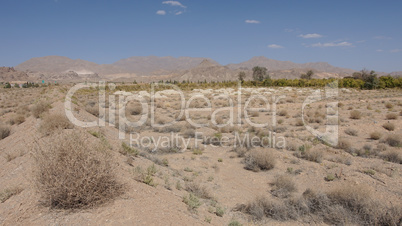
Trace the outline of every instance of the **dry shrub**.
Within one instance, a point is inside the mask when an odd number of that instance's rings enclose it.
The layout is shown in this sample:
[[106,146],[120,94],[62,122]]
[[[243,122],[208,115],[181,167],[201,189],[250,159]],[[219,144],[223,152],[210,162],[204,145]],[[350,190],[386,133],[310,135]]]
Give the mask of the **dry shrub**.
[[395,113],[389,113],[386,115],[386,119],[390,120],[394,120],[398,118],[398,115]]
[[126,108],[126,110],[129,114],[134,115],[138,115],[142,113],[142,107],[139,103],[138,105],[129,104]]
[[303,152],[303,156],[302,157],[307,160],[319,163],[321,163],[323,159],[324,154],[323,151],[319,150],[307,150]]
[[383,128],[384,128],[389,131],[394,131],[395,129],[395,125],[392,123],[388,123],[390,122],[383,124]]
[[40,102],[31,107],[31,110],[32,114],[35,118],[39,118],[41,114],[49,110],[50,109],[50,105],[47,103],[44,102]]
[[69,121],[67,117],[61,114],[49,114],[44,117],[40,125],[40,131],[45,134],[48,135],[55,131],[55,130],[62,129],[71,129],[74,127],[72,123]]
[[276,159],[272,152],[272,150],[266,149],[254,149],[249,152],[246,156],[244,160],[245,165],[245,169],[251,170],[257,172],[260,170],[269,170],[275,167]]
[[288,114],[289,113],[285,110],[282,110],[278,112],[278,115],[281,116],[287,116]]
[[187,183],[186,186],[185,190],[195,195],[200,198],[207,199],[214,199],[213,197],[205,186],[201,186],[200,184],[193,182],[189,183]]
[[344,131],[344,132],[349,135],[352,136],[357,136],[358,135],[358,131],[354,129],[349,128]]
[[266,197],[260,197],[247,204],[237,205],[233,210],[243,212],[248,214],[257,220],[261,220],[266,217],[281,221],[290,220],[310,219],[313,217],[317,220],[330,225],[399,225],[402,221],[402,210],[401,206],[394,206],[388,207],[378,202],[374,201],[366,187],[360,186],[343,186],[326,193],[316,192],[311,189],[307,189],[299,199],[286,199],[282,201],[271,200]]
[[378,131],[374,131],[376,132],[372,132],[370,135],[370,138],[374,140],[378,140],[382,137],[382,133]]
[[11,131],[11,128],[9,126],[3,125],[0,124],[0,140],[1,140],[9,136]]
[[389,151],[383,152],[381,153],[381,157],[387,161],[397,163],[402,164],[402,154],[400,150],[391,150]]
[[114,172],[114,165],[111,160],[110,155],[106,152],[106,148],[96,143],[92,143],[83,137],[83,134],[73,133],[69,134],[54,136],[52,142],[44,149],[40,147],[35,154],[35,161],[36,165],[35,176],[35,180],[37,188],[41,195],[41,202],[45,205],[53,208],[70,209],[84,208],[93,207],[112,199],[122,193],[123,186],[116,180],[116,176]]
[[0,203],[3,203],[10,198],[15,195],[17,195],[23,191],[23,189],[19,187],[14,187],[12,188],[8,188],[0,192]]
[[362,117],[362,113],[361,112],[357,110],[354,110],[350,112],[350,118],[353,119],[360,119]]
[[273,195],[279,197],[283,198],[287,197],[293,192],[297,191],[297,189],[296,185],[293,180],[289,175],[282,175],[275,178],[275,179],[271,184],[273,187],[272,191],[271,191]]
[[389,102],[385,104],[385,107],[388,109],[392,109],[393,107],[392,103],[389,103]]
[[90,105],[87,105],[85,108],[86,111],[91,114],[97,117],[99,117],[99,105],[97,104],[93,105],[94,106]]
[[343,139],[339,139],[338,142],[337,148],[340,149],[342,149],[348,152],[350,151],[352,146],[350,142],[347,140]]
[[296,120],[295,126],[304,126],[304,123],[302,119],[297,119],[299,120]]
[[392,134],[388,136],[385,140],[385,142],[389,145],[393,147],[401,147],[402,145],[402,139],[401,135],[396,134]]
[[14,115],[10,118],[8,122],[12,125],[16,124],[18,125],[24,122],[25,122],[25,117],[23,115],[17,114],[15,115]]

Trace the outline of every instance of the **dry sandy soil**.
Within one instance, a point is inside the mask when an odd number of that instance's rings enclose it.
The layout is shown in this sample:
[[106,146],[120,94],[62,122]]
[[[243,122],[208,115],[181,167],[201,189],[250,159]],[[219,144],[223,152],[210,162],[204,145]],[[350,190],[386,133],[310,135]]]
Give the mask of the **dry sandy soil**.
[[[338,109],[339,121],[327,120],[327,105],[335,100],[322,100],[306,106],[303,116],[306,124],[323,133],[327,125],[339,124],[339,146],[333,147],[310,133],[300,121],[302,117],[302,104],[314,90],[289,88],[243,89],[240,103],[244,106],[250,96],[256,93],[265,96],[270,102],[270,109],[249,112],[251,121],[255,123],[270,123],[263,128],[252,127],[243,117],[240,125],[219,127],[211,124],[211,113],[193,110],[188,117],[194,121],[208,124],[202,128],[194,128],[182,117],[175,124],[162,128],[153,128],[149,118],[142,127],[124,129],[125,139],[119,139],[119,122],[124,112],[129,121],[137,121],[142,115],[138,101],[130,101],[125,110],[118,100],[119,96],[123,100],[128,90],[106,91],[107,103],[100,103],[97,89],[79,90],[72,99],[72,113],[78,120],[90,122],[104,117],[107,125],[84,128],[68,124],[60,126],[66,111],[64,102],[69,85],[22,89],[0,89],[0,131],[10,129],[10,133],[0,138],[0,225],[101,225],[209,225],[258,225],[262,224],[285,225],[315,224],[322,225],[337,223],[317,213],[280,214],[287,211],[272,209],[273,214],[251,207],[255,198],[282,205],[305,196],[307,188],[328,195],[330,201],[334,190],[345,188],[358,188],[358,197],[364,197],[396,219],[402,219],[400,209],[390,213],[390,207],[400,208],[402,201],[402,143],[402,90],[383,90],[367,91],[340,89],[337,107],[328,110],[328,114],[333,116]],[[115,173],[116,181],[123,185],[122,192],[98,205],[86,208],[68,209],[46,205],[46,196],[37,185],[38,166],[36,161],[39,150],[53,151],[53,147],[73,133],[85,141],[103,146]],[[237,89],[217,89],[184,91],[186,101],[200,92],[211,101],[213,111],[221,109],[216,118],[217,123],[225,123],[229,118],[228,111],[222,110],[229,104],[225,98],[219,98],[219,94],[226,94],[234,99],[234,115],[238,113]],[[180,109],[180,97],[169,90],[161,93],[156,100],[155,122],[165,124],[175,120]],[[276,131],[276,141],[283,140],[287,145],[277,144],[270,147],[250,147],[234,148],[236,135],[262,138],[269,136],[269,131]],[[187,146],[181,142],[162,148],[163,139],[170,140],[171,133],[190,142]],[[341,214],[337,216],[340,225],[360,224]],[[206,107],[205,101],[198,99],[191,102],[190,107]],[[130,92],[142,97],[149,106],[148,92]],[[250,101],[250,106],[255,108],[264,106],[260,100]],[[114,124],[110,112],[112,108],[124,109],[114,115],[116,119]],[[130,142],[130,132],[134,138],[144,137],[143,143]],[[272,96],[278,97],[285,96],[278,101],[275,112],[272,103]],[[227,139],[223,145],[215,142],[220,138]],[[271,124],[276,111],[276,128]],[[265,160],[260,166],[255,162]],[[98,112],[103,108],[106,113]]]

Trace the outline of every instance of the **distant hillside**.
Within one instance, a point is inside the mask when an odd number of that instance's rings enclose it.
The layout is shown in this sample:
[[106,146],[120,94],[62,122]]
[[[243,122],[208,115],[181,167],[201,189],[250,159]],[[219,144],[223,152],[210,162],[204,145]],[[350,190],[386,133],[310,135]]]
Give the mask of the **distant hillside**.
[[[120,60],[112,64],[125,72],[135,73],[139,75],[168,74],[172,71],[186,70],[194,67],[201,63],[205,58],[191,57],[181,57],[177,58],[169,56],[165,57],[149,56],[145,57],[136,56]],[[208,61],[218,64],[217,62],[209,58]]]
[[59,56],[47,56],[41,57],[33,58],[20,64],[15,67],[17,70],[26,71],[36,72],[59,73],[66,73],[70,71],[81,72],[84,74],[89,74],[93,73],[102,74],[112,74],[121,72],[120,69],[112,65],[100,65],[92,62],[79,59],[75,60],[71,59],[67,57]]
[[277,60],[269,59],[263,56],[254,57],[247,61],[240,63],[236,64],[232,64],[226,65],[232,69],[236,69],[251,70],[255,66],[259,66],[266,67],[270,71],[282,70],[297,69],[314,69],[318,71],[333,73],[336,73],[342,76],[349,75],[354,72],[354,70],[345,68],[335,67],[325,62],[319,62],[300,64],[288,61],[281,61]]
[[13,68],[14,67],[0,67],[0,82],[4,82],[19,81],[28,81],[29,77],[28,76],[25,72],[18,71]]

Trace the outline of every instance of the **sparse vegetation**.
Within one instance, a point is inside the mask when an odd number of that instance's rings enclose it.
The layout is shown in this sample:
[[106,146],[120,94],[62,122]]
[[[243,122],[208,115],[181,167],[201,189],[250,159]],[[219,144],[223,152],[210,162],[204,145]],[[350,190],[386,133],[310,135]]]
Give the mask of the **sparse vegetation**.
[[39,118],[41,115],[42,114],[50,109],[50,105],[48,103],[42,102],[38,102],[38,103],[34,105],[31,107],[31,111],[32,115],[36,118]]
[[386,139],[385,142],[392,147],[401,147],[402,145],[402,137],[400,135],[394,134],[389,135]]
[[48,135],[49,135],[56,130],[61,129],[59,130],[66,129],[71,129],[74,127],[72,123],[68,120],[66,116],[59,114],[50,114],[45,116],[41,122],[40,127],[40,131],[45,134]]
[[349,128],[344,131],[344,132],[349,135],[352,136],[358,136],[358,131],[354,129]]
[[297,189],[296,185],[293,180],[291,176],[287,175],[283,175],[276,177],[274,181],[271,184],[273,187],[272,191],[271,191],[274,196],[277,196],[282,198],[287,197],[293,192],[295,192]]
[[8,188],[0,192],[0,203],[3,203],[10,198],[15,195],[17,195],[23,191],[23,189],[19,187],[14,187],[12,188]]

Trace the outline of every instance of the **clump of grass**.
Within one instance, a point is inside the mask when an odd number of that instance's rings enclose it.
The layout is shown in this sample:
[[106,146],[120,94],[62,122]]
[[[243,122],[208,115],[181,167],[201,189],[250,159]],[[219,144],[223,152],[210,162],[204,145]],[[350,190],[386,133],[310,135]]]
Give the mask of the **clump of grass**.
[[31,111],[32,115],[36,118],[38,118],[42,115],[41,114],[49,110],[50,109],[50,105],[48,103],[42,102],[40,102],[36,104],[31,107]]
[[225,215],[225,210],[221,207],[216,207],[216,209],[215,214],[220,217],[223,217],[224,213]]
[[61,129],[71,129],[74,127],[72,123],[68,120],[66,116],[59,114],[48,114],[50,115],[46,115],[41,122],[39,130],[43,133],[47,135],[49,135],[56,130]]
[[196,213],[196,209],[201,206],[201,203],[198,197],[191,193],[190,192],[188,196],[184,196],[183,198],[183,202],[187,205],[190,211],[195,211]]
[[15,195],[17,195],[23,191],[23,189],[19,187],[14,187],[12,188],[8,188],[0,192],[0,203],[3,203],[10,198]]
[[352,136],[358,136],[358,131],[354,129],[349,128],[344,131],[344,132],[349,135]]
[[337,148],[340,149],[342,149],[348,152],[350,151],[352,146],[350,142],[347,140],[343,139],[339,139],[338,142]]
[[117,180],[114,171],[114,165],[112,160],[104,147],[98,144],[91,143],[83,137],[83,134],[73,133],[65,135],[60,134],[52,139],[53,142],[47,145],[46,149],[40,148],[35,154],[35,161],[36,165],[35,176],[35,180],[37,188],[41,195],[43,204],[52,208],[69,209],[73,209],[93,207],[112,199],[122,193],[123,187]]
[[244,160],[245,165],[245,169],[251,170],[255,172],[257,172],[261,170],[269,170],[275,167],[276,159],[271,150],[258,149],[254,149],[249,152],[246,156]]
[[11,128],[9,126],[3,125],[0,124],[0,140],[1,140],[9,136],[11,132]]
[[304,126],[304,123],[302,119],[297,119],[295,125],[296,126]]
[[278,112],[278,115],[281,116],[287,116],[288,114],[289,113],[285,110],[282,110]]
[[12,125],[17,124],[15,125],[23,124],[21,123],[25,122],[25,118],[24,116],[20,114],[17,114],[15,115],[11,118],[10,118],[8,122]]
[[362,117],[362,113],[361,112],[357,110],[354,110],[350,112],[350,118],[353,119],[360,119]]
[[378,140],[382,137],[382,133],[378,131],[374,131],[376,132],[372,132],[370,135],[370,138],[374,140]]
[[396,120],[398,117],[399,116],[395,113],[389,113],[386,115],[386,119],[389,120]]
[[392,109],[393,107],[392,103],[389,103],[389,102],[385,104],[385,107],[388,109]]
[[397,163],[402,164],[402,154],[400,150],[389,150],[391,151],[386,151],[381,153],[381,157],[387,161]]
[[185,190],[195,195],[200,198],[207,199],[213,199],[213,197],[210,193],[208,189],[204,186],[201,186],[200,184],[193,182],[186,184]]
[[128,145],[124,142],[123,141],[120,149],[120,153],[127,156],[132,156],[136,157],[139,153],[136,149]]
[[385,140],[385,142],[389,145],[393,147],[401,147],[402,145],[402,137],[400,135],[396,134],[392,134],[388,136]]
[[383,124],[383,128],[384,128],[389,131],[394,131],[395,129],[395,125],[392,123],[388,122],[388,123]]
[[271,191],[273,195],[279,197],[283,198],[287,197],[293,192],[297,191],[297,189],[296,185],[293,180],[289,175],[282,175],[277,177],[276,177],[274,181],[270,184],[274,187],[273,188]]

